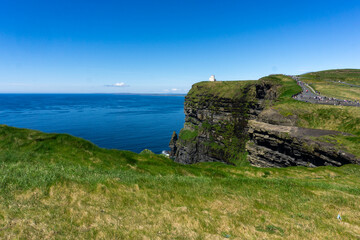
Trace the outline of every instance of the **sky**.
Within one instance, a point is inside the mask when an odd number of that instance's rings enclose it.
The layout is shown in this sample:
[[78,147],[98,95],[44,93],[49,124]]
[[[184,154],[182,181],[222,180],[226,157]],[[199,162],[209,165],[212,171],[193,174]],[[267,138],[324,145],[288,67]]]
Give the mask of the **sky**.
[[267,1],[213,0],[200,1],[195,0],[149,1],[131,0],[103,1],[31,0],[33,1],[0,0],[0,93],[186,93],[194,83],[208,80],[213,73],[218,80],[254,80],[273,73],[298,74],[307,72],[339,68],[360,68],[360,0]]

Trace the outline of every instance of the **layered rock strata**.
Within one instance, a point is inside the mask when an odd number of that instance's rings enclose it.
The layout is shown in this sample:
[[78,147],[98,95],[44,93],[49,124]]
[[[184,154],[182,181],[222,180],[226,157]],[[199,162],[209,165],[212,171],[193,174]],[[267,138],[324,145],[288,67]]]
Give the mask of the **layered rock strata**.
[[346,164],[360,164],[360,159],[351,154],[336,148],[332,144],[322,141],[316,140],[320,137],[331,135],[343,135],[344,133],[333,131],[301,128],[292,126],[280,126],[253,120],[249,122],[249,140],[246,145],[246,149],[248,153],[248,159],[252,165],[260,167],[277,167],[300,166],[314,167],[330,165],[333,166],[340,166]]
[[[340,148],[320,138],[327,136],[336,135],[347,135],[340,132],[315,129],[300,128],[295,126],[298,120],[296,115],[283,116],[270,106],[277,100],[279,85],[277,81],[261,80],[250,82],[225,83],[217,82],[208,84],[203,82],[194,85],[185,99],[184,107],[185,117],[185,124],[178,136],[174,132],[170,144],[171,152],[170,156],[178,163],[189,164],[200,162],[222,162],[230,164],[237,160],[247,152],[247,158],[252,165],[260,167],[274,167],[305,166],[312,167],[329,165],[338,166],[351,163],[360,164],[360,159],[351,154],[339,149]],[[227,91],[233,94],[223,94]]]
[[[244,152],[246,142],[248,138],[247,129],[247,123],[249,119],[255,119],[262,110],[265,101],[276,98],[276,92],[273,85],[262,82],[254,84],[249,84],[245,86],[238,92],[236,96],[228,97],[221,97],[208,94],[204,91],[200,91],[200,94],[189,94],[185,99],[184,109],[185,113],[185,121],[184,128],[180,131],[178,140],[175,145],[172,143],[171,151],[176,162],[187,164],[199,162],[213,162],[217,161],[229,163],[239,155]],[[198,90],[196,84],[192,90]]]

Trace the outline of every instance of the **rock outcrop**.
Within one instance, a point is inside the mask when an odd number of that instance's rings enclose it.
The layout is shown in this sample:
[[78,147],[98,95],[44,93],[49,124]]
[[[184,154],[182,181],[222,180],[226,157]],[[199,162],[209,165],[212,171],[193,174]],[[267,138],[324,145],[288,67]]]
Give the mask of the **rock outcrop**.
[[178,138],[176,132],[174,131],[171,138],[169,145],[170,149],[170,153],[169,156],[171,157],[175,157],[176,151],[177,151],[176,142]]
[[[174,161],[185,164],[189,164],[199,162],[211,162],[218,161],[231,164],[233,159],[237,158],[239,154],[244,152],[245,148],[245,144],[248,139],[247,128],[247,123],[249,119],[255,119],[262,110],[265,102],[276,98],[275,86],[264,82],[253,82],[255,83],[245,84],[233,95],[222,96],[205,90],[200,86],[194,85],[192,89],[185,99],[184,109],[185,113],[185,121],[184,128],[180,131],[176,146],[171,148],[176,150]],[[218,87],[222,87],[221,82],[217,82]],[[232,86],[228,86],[230,92]],[[170,141],[172,146],[174,141]]]
[[249,140],[246,145],[246,149],[248,152],[248,159],[251,164],[260,167],[276,167],[303,166],[312,167],[329,165],[334,166],[340,166],[346,164],[360,164],[360,159],[351,154],[335,148],[333,144],[317,140],[320,137],[330,135],[349,135],[335,131],[302,128],[291,126],[280,126],[252,120],[249,123]]

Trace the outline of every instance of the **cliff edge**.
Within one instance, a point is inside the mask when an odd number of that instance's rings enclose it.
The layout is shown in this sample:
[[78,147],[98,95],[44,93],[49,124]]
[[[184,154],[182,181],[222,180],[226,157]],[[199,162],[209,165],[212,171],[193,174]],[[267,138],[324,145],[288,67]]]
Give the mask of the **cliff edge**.
[[185,124],[178,137],[173,134],[170,146],[172,155],[175,161],[184,164],[190,164],[200,162],[221,162],[238,165],[248,161],[253,165],[263,167],[307,166],[312,167],[327,165],[338,166],[351,163],[360,164],[359,152],[360,134],[359,125],[360,113],[359,108],[340,106],[318,105],[295,100],[291,97],[302,90],[290,76],[280,75],[272,75],[255,81],[201,82],[193,85],[185,99],[184,107],[185,115]]

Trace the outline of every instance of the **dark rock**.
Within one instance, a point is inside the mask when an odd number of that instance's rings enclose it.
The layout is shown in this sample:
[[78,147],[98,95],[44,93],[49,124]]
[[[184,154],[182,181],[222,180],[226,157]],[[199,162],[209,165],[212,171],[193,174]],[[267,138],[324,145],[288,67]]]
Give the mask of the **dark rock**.
[[[249,119],[255,119],[263,109],[264,100],[272,100],[276,98],[276,93],[273,89],[274,86],[270,84],[255,84],[245,88],[235,97],[229,98],[214,96],[205,92],[196,96],[186,96],[184,105],[185,119],[185,123],[182,131],[192,131],[196,137],[189,139],[183,139],[179,138],[176,143],[177,150],[175,156],[175,161],[180,163],[187,164],[202,162],[213,162],[218,161],[231,164],[231,160],[235,158],[240,152],[244,152],[248,134],[247,123]],[[260,91],[258,95],[259,99],[255,97],[256,91]],[[201,85],[194,88],[200,89]]]
[[316,140],[317,137],[334,134],[348,135],[341,132],[315,129],[310,129],[288,126],[280,126],[252,120],[253,121],[249,121],[249,135],[250,141],[247,143],[246,148],[248,152],[248,159],[252,165],[263,167],[276,167],[299,166],[304,166],[311,167],[332,165],[330,166],[341,166],[345,164],[360,164],[360,159],[351,154],[337,150],[333,144]]
[[169,145],[170,149],[170,153],[169,156],[171,157],[175,157],[176,152],[177,150],[176,143],[178,138],[176,132],[174,131],[171,138]]

